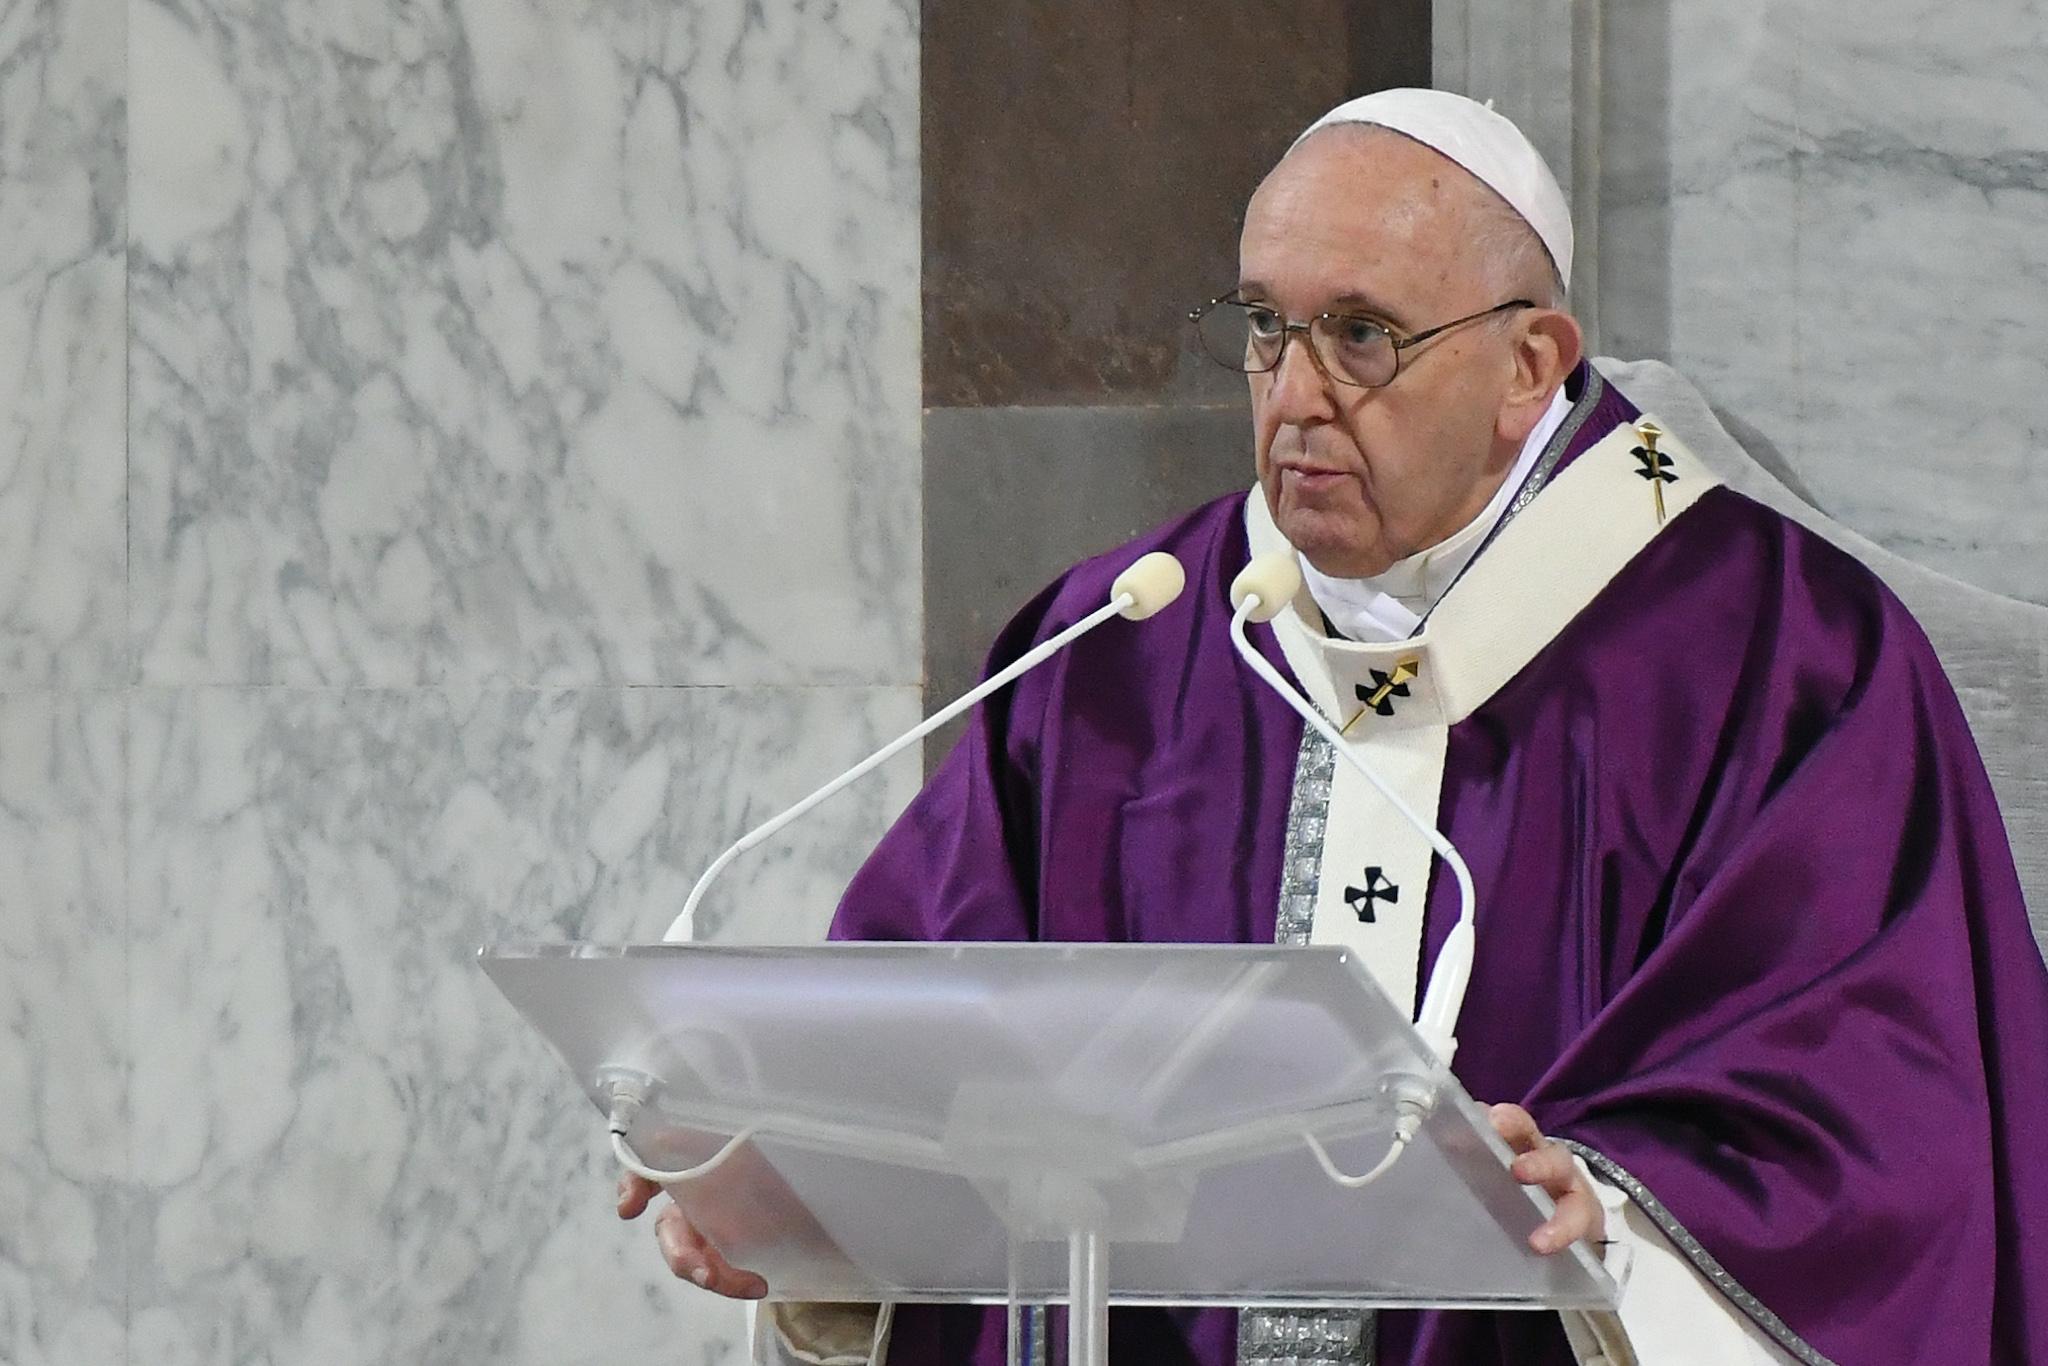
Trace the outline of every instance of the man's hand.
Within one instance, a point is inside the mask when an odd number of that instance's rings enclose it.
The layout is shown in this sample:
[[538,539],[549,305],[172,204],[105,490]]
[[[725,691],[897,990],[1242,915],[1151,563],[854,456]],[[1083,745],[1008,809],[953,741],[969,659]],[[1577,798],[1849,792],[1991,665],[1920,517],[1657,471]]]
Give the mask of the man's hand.
[[[655,1234],[663,1256],[673,1274],[720,1295],[738,1299],[760,1299],[768,1293],[768,1285],[759,1275],[732,1267],[692,1226],[672,1201],[661,1208],[655,1219]],[[618,1189],[618,1213],[620,1218],[631,1220],[642,1214],[661,1188],[632,1173],[622,1175]]]
[[1605,1213],[1597,1197],[1582,1177],[1570,1150],[1543,1136],[1532,1116],[1519,1105],[1497,1104],[1489,1108],[1489,1117],[1502,1139],[1518,1154],[1509,1170],[1523,1184],[1540,1186],[1555,1200],[1555,1213],[1530,1236],[1529,1243],[1538,1253],[1553,1254],[1582,1239],[1596,1241],[1604,1237]]

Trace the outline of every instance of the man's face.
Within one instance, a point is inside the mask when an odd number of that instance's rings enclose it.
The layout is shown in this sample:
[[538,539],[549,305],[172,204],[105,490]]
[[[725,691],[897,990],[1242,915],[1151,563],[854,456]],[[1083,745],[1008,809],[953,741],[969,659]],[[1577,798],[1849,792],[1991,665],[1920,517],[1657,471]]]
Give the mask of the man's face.
[[[1515,365],[1505,327],[1488,319],[1467,325],[1403,351],[1399,374],[1389,386],[1368,390],[1331,381],[1316,364],[1303,334],[1293,334],[1275,371],[1250,375],[1258,477],[1278,529],[1321,571],[1334,577],[1368,577],[1454,533],[1480,513],[1511,466],[1519,445],[1495,431]],[[1492,297],[1473,244],[1472,217],[1482,188],[1446,157],[1398,135],[1342,128],[1315,135],[1283,160],[1256,192],[1247,210],[1240,250],[1240,294],[1299,322],[1324,312],[1356,314],[1384,324],[1399,338],[1505,301]]]

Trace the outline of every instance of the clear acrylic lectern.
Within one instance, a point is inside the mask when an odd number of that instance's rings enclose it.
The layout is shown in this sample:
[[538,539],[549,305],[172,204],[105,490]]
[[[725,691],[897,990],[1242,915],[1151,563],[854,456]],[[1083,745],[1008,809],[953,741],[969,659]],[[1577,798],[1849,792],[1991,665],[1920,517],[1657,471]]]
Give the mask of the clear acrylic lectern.
[[[1017,944],[838,944],[785,948],[668,944],[618,948],[576,945],[485,950],[484,971],[554,1046],[600,1110],[616,1116],[621,1095],[636,1106],[625,1140],[643,1164],[704,1171],[669,1192],[733,1264],[763,1274],[777,1299],[1069,1303],[1073,1366],[1100,1363],[1108,1304],[1611,1308],[1615,1287],[1587,1248],[1539,1257],[1525,1243],[1550,1204],[1506,1172],[1511,1155],[1486,1118],[1347,951],[1329,947]],[[1393,1139],[1404,1112],[1415,1137],[1401,1147]]]

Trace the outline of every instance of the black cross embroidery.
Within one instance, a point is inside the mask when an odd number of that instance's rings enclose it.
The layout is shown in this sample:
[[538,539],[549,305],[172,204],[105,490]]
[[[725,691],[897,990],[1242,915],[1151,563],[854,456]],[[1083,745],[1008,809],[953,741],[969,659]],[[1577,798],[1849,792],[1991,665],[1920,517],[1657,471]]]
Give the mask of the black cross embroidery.
[[1362,923],[1375,923],[1375,900],[1384,899],[1391,905],[1398,903],[1399,887],[1385,878],[1380,866],[1368,866],[1365,870],[1365,887],[1346,887],[1343,899],[1355,912]]
[[1392,699],[1410,697],[1408,682],[1417,676],[1411,662],[1404,662],[1396,665],[1391,674],[1377,669],[1369,669],[1373,686],[1358,685],[1354,687],[1355,696],[1364,706],[1382,717],[1391,717],[1394,713]]
[[1664,431],[1651,423],[1645,422],[1638,425],[1636,429],[1642,443],[1631,450],[1642,466],[1635,472],[1653,485],[1656,511],[1660,524],[1666,519],[1662,484],[1677,482],[1678,478],[1672,471],[1673,462],[1670,456],[1657,448],[1657,443]]
[[1640,477],[1665,483],[1676,482],[1677,476],[1670,472],[1673,463],[1669,454],[1644,446],[1638,446],[1633,449],[1633,453],[1643,465],[1637,472]]

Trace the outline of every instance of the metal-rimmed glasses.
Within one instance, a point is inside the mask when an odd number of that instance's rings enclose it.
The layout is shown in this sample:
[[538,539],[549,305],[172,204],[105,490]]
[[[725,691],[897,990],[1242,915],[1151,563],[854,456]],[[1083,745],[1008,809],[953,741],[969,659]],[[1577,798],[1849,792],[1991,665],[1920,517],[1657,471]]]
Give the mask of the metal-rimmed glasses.
[[1383,323],[1356,314],[1324,312],[1303,322],[1291,321],[1269,305],[1240,298],[1234,292],[1212,300],[1187,314],[1205,353],[1220,365],[1244,373],[1265,373],[1278,367],[1290,335],[1297,332],[1307,336],[1310,354],[1324,374],[1335,382],[1363,388],[1384,387],[1398,375],[1403,351],[1467,323],[1507,311],[1538,307],[1532,300],[1514,299],[1412,334],[1398,335]]

